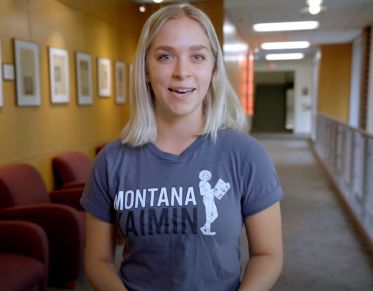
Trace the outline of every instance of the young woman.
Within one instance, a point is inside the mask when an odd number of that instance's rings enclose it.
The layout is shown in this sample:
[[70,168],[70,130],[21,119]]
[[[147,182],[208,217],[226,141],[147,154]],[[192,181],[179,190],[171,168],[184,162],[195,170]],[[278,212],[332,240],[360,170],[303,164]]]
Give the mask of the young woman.
[[[196,7],[182,4],[164,7],[151,16],[145,24],[139,42],[134,69],[134,91],[131,103],[132,115],[122,134],[121,140],[113,143],[100,152],[81,201],[87,212],[87,232],[85,262],[85,272],[94,290],[126,290],[159,291],[209,290],[220,291],[245,290],[268,290],[276,282],[282,267],[282,248],[281,221],[279,201],[283,195],[274,167],[265,150],[254,140],[244,133],[245,118],[238,101],[227,79],[224,67],[222,54],[215,31],[208,17]],[[243,276],[240,281],[240,235],[244,223],[249,243],[250,258]],[[122,261],[119,273],[114,266],[114,250],[117,229],[125,241]]]

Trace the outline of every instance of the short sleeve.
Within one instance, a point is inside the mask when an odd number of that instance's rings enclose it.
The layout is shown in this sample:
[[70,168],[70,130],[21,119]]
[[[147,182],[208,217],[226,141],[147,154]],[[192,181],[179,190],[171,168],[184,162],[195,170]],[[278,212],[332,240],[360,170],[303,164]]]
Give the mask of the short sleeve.
[[83,208],[88,212],[97,218],[103,221],[114,224],[114,214],[112,198],[110,197],[110,193],[108,177],[108,169],[105,148],[99,154],[96,159],[91,172],[90,176],[86,185],[82,196],[80,202]]
[[258,142],[254,142],[251,152],[250,157],[247,162],[244,180],[245,180],[244,190],[241,202],[242,212],[243,217],[249,216],[261,211],[269,207],[280,200],[284,195],[273,163],[267,151]]

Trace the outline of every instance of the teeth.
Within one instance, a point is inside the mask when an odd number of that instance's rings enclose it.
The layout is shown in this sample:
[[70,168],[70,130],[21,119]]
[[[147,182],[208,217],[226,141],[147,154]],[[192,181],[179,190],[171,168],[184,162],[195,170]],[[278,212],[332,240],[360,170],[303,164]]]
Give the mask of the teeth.
[[169,90],[173,92],[179,93],[182,94],[189,93],[195,90],[192,88],[182,88],[176,89],[170,88]]

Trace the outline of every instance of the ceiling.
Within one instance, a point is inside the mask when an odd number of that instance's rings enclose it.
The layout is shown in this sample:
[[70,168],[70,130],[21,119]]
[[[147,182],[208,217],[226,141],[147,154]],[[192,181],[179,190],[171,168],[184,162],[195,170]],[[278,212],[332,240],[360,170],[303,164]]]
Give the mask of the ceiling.
[[[302,51],[308,54],[313,53],[319,44],[330,44],[350,42],[359,35],[362,28],[368,25],[373,25],[373,0],[323,0],[323,5],[326,9],[319,14],[314,16],[302,11],[306,6],[306,0],[225,0],[224,5],[227,18],[235,25],[237,30],[243,39],[248,42],[251,49],[259,48],[261,43],[265,42],[286,41],[296,41],[305,40],[311,42],[311,47]],[[304,20],[317,20],[321,23],[317,30],[309,31],[279,32],[273,33],[269,32],[259,33],[252,30],[253,23],[292,21],[302,21]],[[260,50],[256,54],[256,59],[262,59],[264,56],[264,52]],[[149,3],[153,0],[132,0],[138,3]],[[187,2],[182,0],[164,0],[164,3],[171,2]],[[209,2],[207,0],[192,2]]]
[[[304,52],[308,53],[312,53],[318,45],[323,44],[343,43],[350,42],[358,35],[363,27],[373,24],[373,0],[324,0],[323,5],[326,9],[319,14],[314,16],[302,11],[306,6],[306,0],[225,0],[225,7],[226,15],[236,27],[242,37],[248,41],[251,49],[259,48],[261,43],[265,42],[286,41],[298,41],[305,40],[311,42],[311,47]],[[321,23],[317,30],[309,31],[279,32],[274,33],[268,32],[261,33],[253,31],[252,27],[254,23],[292,21],[303,21],[305,20],[317,20]],[[259,51],[256,56],[256,60],[262,58],[265,52]]]

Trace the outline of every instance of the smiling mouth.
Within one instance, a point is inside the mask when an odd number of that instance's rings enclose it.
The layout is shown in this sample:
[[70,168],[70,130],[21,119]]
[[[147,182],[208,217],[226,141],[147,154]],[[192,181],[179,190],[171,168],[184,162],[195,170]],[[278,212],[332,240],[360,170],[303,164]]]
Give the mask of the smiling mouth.
[[169,91],[172,92],[179,94],[187,94],[192,92],[196,90],[195,88],[168,88]]

